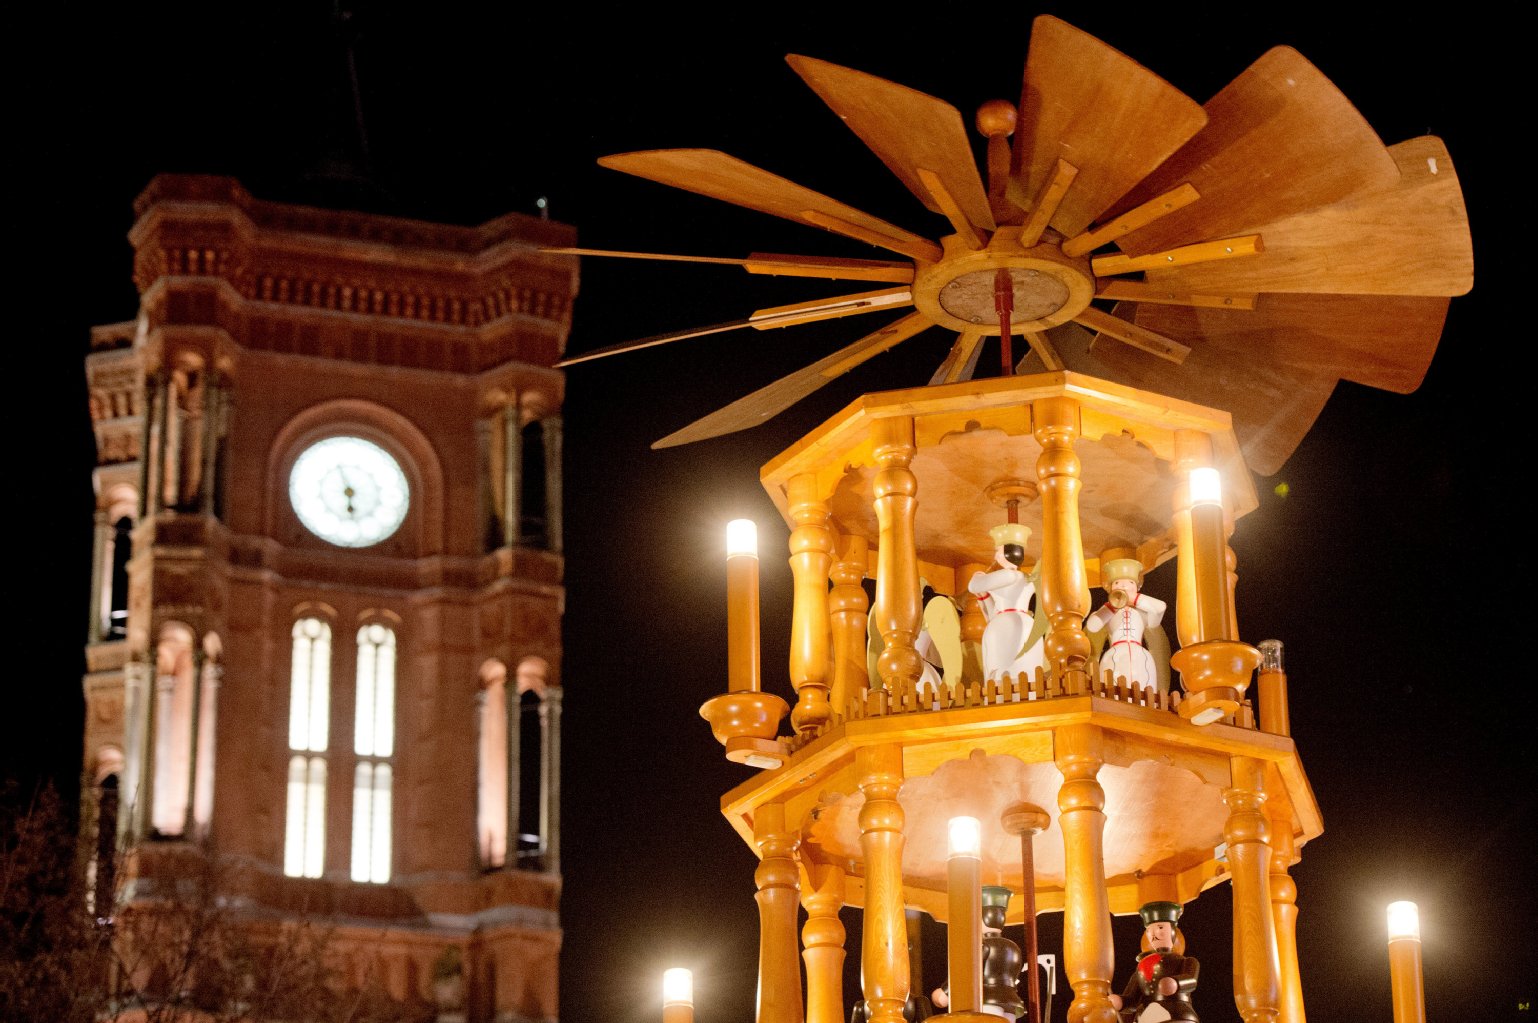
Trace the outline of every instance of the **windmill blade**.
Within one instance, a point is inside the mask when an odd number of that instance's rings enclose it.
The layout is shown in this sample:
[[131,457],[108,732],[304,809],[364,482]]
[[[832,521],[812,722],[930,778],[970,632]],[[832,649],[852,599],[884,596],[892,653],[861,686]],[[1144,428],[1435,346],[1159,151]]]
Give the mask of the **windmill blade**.
[[1060,158],[1078,168],[1079,173],[1049,225],[1069,237],[1077,234],[1195,135],[1208,120],[1201,106],[1156,75],[1103,42],[1054,17],[1042,15],[1033,22],[1016,134],[1010,198],[1027,209],[1051,178]]
[[950,216],[943,198],[921,178],[920,171],[928,171],[971,226],[991,232],[997,226],[975,162],[962,115],[955,107],[937,98],[876,76],[813,58],[792,54],[785,60],[928,209]]
[[1399,393],[1410,393],[1420,385],[1439,342],[1450,300],[1443,296],[1261,295],[1254,311],[1222,309],[1139,306],[1136,315],[1137,324],[1165,335],[1201,339],[1192,345],[1217,345],[1233,352],[1249,352],[1256,363],[1267,362],[1298,370],[1301,374],[1321,374]]
[[1401,176],[1387,188],[1350,196],[1327,207],[1294,215],[1264,226],[1265,250],[1245,259],[1170,270],[1150,270],[1146,282],[1179,290],[1442,296],[1464,295],[1473,285],[1473,259],[1465,204],[1452,163],[1442,140],[1429,136],[1404,141],[1389,149]]
[[965,381],[972,379],[982,348],[983,334],[974,332],[964,332],[959,334],[947,356],[931,377],[929,384],[935,385]]
[[911,313],[810,366],[782,378],[652,444],[654,449],[677,446],[725,435],[761,424],[850,370],[929,327],[931,322],[920,313]]
[[[1082,349],[1070,356],[1061,327],[1053,333],[1072,368],[1161,394],[1229,412],[1248,467],[1263,475],[1274,475],[1297,447],[1322,410],[1337,382],[1336,375],[1290,365],[1265,349],[1243,344],[1221,334],[1206,336],[1188,324],[1186,333],[1164,320],[1156,320],[1163,333],[1189,344],[1191,351],[1179,369],[1124,344],[1096,336],[1086,353]],[[1254,315],[1243,311],[1197,310],[1163,306],[1148,308],[1179,313],[1213,313],[1233,317]],[[1132,306],[1122,302],[1112,312],[1123,320],[1132,317]]]
[[1115,205],[1113,216],[1187,182],[1198,190],[1202,199],[1125,236],[1117,243],[1128,254],[1143,254],[1185,243],[1255,230],[1287,216],[1318,208],[1358,193],[1387,188],[1398,178],[1398,168],[1374,131],[1335,85],[1294,49],[1279,46],[1267,52],[1206,104],[1207,126]]
[[673,342],[747,327],[751,325],[751,319],[745,318],[681,331],[667,333],[619,343],[566,358],[556,363],[554,368],[562,368],[610,356]]
[[556,363],[557,369],[614,355],[687,339],[748,327],[760,330],[790,326],[870,312],[911,304],[911,292],[906,288],[892,288],[882,290],[815,300],[757,310],[747,318],[620,343],[573,356]]
[[755,253],[744,259],[738,258],[656,253],[571,247],[540,249],[543,253],[592,257],[742,266],[748,273],[847,280],[882,281],[897,283],[912,282],[914,272],[911,264],[892,261]]
[[924,261],[935,262],[941,258],[941,249],[929,240],[720,151],[701,149],[676,149],[625,153],[599,158],[600,165],[671,186],[811,226],[816,226]]

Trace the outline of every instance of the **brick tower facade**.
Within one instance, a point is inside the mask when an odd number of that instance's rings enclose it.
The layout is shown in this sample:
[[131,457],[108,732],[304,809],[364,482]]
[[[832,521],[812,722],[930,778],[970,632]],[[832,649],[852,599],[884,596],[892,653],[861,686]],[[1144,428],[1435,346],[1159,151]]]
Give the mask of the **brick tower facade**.
[[87,368],[98,449],[95,572],[89,623],[85,768],[131,857],[115,869],[128,900],[153,893],[158,868],[217,849],[240,905],[267,920],[318,914],[328,923],[341,985],[379,984],[398,1001],[423,1003],[470,1022],[555,1020],[560,870],[561,373],[551,368],[564,349],[578,280],[575,259],[540,253],[540,246],[573,244],[572,228],[516,213],[470,228],[263,202],[226,177],[160,176],[137,199],[131,236],[140,306],[135,320],[94,330]]

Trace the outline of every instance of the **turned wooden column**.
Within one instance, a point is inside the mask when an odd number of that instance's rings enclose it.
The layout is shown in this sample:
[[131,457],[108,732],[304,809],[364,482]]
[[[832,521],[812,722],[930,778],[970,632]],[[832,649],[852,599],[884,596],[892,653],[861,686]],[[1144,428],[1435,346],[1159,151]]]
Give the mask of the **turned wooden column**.
[[[967,587],[970,580],[976,573],[989,571],[989,566],[976,563],[967,563],[958,567],[955,577],[959,603],[963,657],[963,675],[969,679],[985,677],[981,659],[981,644],[987,621],[980,601]],[[1033,680],[1027,679],[1022,681],[1023,686]]]
[[1109,903],[1104,881],[1103,838],[1105,823],[1104,792],[1096,777],[1103,761],[1101,729],[1091,725],[1060,726],[1055,735],[1055,762],[1064,779],[1058,797],[1065,855],[1064,968],[1075,995],[1067,1016],[1072,1023],[1118,1023],[1109,998],[1114,961]]
[[1037,400],[1032,406],[1033,433],[1043,449],[1036,463],[1042,514],[1042,551],[1037,598],[1038,613],[1046,613],[1051,627],[1044,639],[1046,657],[1058,679],[1068,688],[1088,683],[1085,667],[1091,647],[1082,625],[1090,606],[1079,517],[1080,463],[1073,446],[1080,429],[1080,408],[1071,398],[1055,397]]
[[902,750],[896,746],[860,747],[856,754],[856,772],[865,801],[859,815],[862,847],[866,868],[862,940],[862,980],[869,1011],[868,1023],[900,1023],[910,984],[907,938],[902,887],[902,865],[904,813],[896,798],[903,782]]
[[868,544],[864,537],[843,536],[838,539],[838,556],[830,571],[832,588],[828,598],[832,653],[832,677],[830,701],[835,712],[841,714],[846,712],[850,700],[857,694],[863,694],[869,685],[866,661],[868,600],[862,584],[866,572]]
[[845,895],[845,871],[837,864],[804,864],[802,903],[808,914],[802,933],[807,989],[806,1023],[844,1023],[844,1010],[842,984],[846,931],[839,917]]
[[1269,882],[1273,925],[1279,961],[1279,1023],[1305,1023],[1306,1019],[1302,994],[1296,937],[1297,905],[1297,886],[1287,871],[1298,859],[1296,851],[1290,811],[1283,805],[1274,802],[1267,805],[1266,812],[1270,827],[1271,845]]
[[885,646],[876,665],[885,688],[895,692],[903,682],[915,683],[922,673],[922,660],[914,646],[920,627],[921,606],[914,527],[917,481],[909,466],[916,451],[913,421],[905,416],[877,420],[872,426],[875,461],[879,468],[873,479],[874,505],[879,527],[878,563],[874,616]]
[[796,928],[800,885],[795,857],[800,837],[787,829],[784,804],[772,803],[758,807],[754,815],[754,838],[762,859],[755,873],[760,919],[760,941],[757,1023],[800,1023],[802,1016],[801,990]]
[[793,526],[789,539],[790,563],[793,580],[793,603],[788,675],[799,699],[790,716],[797,734],[815,731],[827,722],[832,710],[829,697],[830,639],[828,579],[832,561],[833,539],[828,506],[818,493],[817,477],[811,473],[792,477],[788,487],[788,510]]
[[1045,810],[1033,804],[1021,802],[1010,806],[1001,817],[1001,824],[1007,833],[1020,836],[1021,844],[1022,876],[1023,958],[1027,968],[1027,990],[1025,1023],[1041,1023],[1040,972],[1036,965],[1038,958],[1038,941],[1036,891],[1036,874],[1034,864],[1034,836],[1050,827],[1050,819]]
[[1232,758],[1232,786],[1223,792],[1230,812],[1224,831],[1232,880],[1234,968],[1234,997],[1244,1023],[1277,1020],[1279,993],[1279,965],[1269,878],[1272,851],[1269,842],[1269,827],[1264,812],[1264,767],[1261,761],[1243,756]]

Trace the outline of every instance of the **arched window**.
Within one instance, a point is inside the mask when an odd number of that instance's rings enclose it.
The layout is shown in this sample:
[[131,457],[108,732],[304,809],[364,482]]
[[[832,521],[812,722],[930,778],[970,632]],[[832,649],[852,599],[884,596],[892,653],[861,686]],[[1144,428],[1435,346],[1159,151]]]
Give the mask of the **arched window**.
[[292,756],[289,767],[284,871],[288,876],[317,878],[323,875],[324,861],[326,762],[323,757]]
[[508,679],[505,665],[495,659],[485,662],[481,671],[479,804],[477,841],[484,869],[502,867],[559,872],[559,828],[560,688],[547,683],[548,664],[542,657],[528,656],[519,661],[514,681]]
[[542,549],[548,545],[546,506],[547,501],[545,443],[542,422],[536,421],[525,425],[522,430],[521,494],[519,503],[520,517],[518,543]]
[[154,723],[155,737],[151,824],[156,833],[163,836],[185,835],[191,798],[195,690],[194,635],[189,626],[169,621],[161,628],[156,648]]
[[391,869],[391,802],[395,696],[396,634],[391,628],[377,622],[362,626],[358,632],[354,753],[360,758],[355,768],[351,878],[355,881],[381,883],[389,881]]
[[293,754],[289,761],[284,873],[296,877],[320,877],[324,870],[326,762],[324,755],[328,746],[331,642],[331,626],[319,618],[305,617],[293,626],[290,693],[289,748]]
[[507,856],[509,759],[508,732],[507,674],[505,665],[494,659],[486,662],[481,671],[481,694],[479,740],[479,772],[477,844],[483,867],[492,868],[505,866]]
[[293,627],[289,745],[292,750],[323,752],[328,748],[331,630],[326,622],[314,617],[299,620]]
[[131,518],[125,515],[117,519],[113,526],[111,541],[111,558],[108,577],[108,618],[106,639],[113,640],[126,638],[128,614],[128,565],[132,555],[131,535],[133,524]]

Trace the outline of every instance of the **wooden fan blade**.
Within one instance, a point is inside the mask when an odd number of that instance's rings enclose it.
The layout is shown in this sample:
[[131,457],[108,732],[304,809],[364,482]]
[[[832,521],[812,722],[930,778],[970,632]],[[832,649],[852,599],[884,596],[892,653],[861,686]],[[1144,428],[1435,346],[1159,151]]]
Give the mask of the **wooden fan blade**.
[[1279,46],[1267,52],[1206,104],[1207,126],[1116,204],[1114,216],[1186,182],[1196,187],[1202,199],[1120,239],[1118,245],[1128,254],[1144,254],[1189,242],[1255,230],[1284,217],[1324,206],[1354,194],[1391,187],[1399,172],[1392,158],[1365,119],[1325,76],[1293,49]]
[[793,221],[830,230],[922,260],[938,262],[941,249],[931,241],[722,152],[702,149],[678,149],[635,152],[605,156],[598,161],[602,166]]
[[887,281],[897,283],[910,283],[914,274],[912,264],[892,261],[752,253],[747,259],[570,247],[540,249],[544,253],[593,257],[742,266],[748,273],[848,280]]
[[676,446],[725,435],[755,426],[778,414],[839,376],[929,327],[931,323],[922,313],[911,313],[815,363],[768,385],[654,443],[654,449]]
[[791,54],[786,61],[928,209],[947,215],[942,199],[919,178],[922,170],[935,176],[971,226],[990,231],[997,227],[974,158],[963,118],[956,108],[941,100],[905,86],[866,73],[813,58]]
[[1215,344],[1237,353],[1248,351],[1256,362],[1272,362],[1309,374],[1325,375],[1399,393],[1410,393],[1420,385],[1439,342],[1450,300],[1446,297],[1285,294],[1260,296],[1255,311],[1139,306],[1136,315],[1136,324],[1169,336],[1201,339],[1195,344]]
[[875,311],[912,304],[912,294],[908,288],[898,287],[869,292],[808,301],[757,310],[749,317],[749,324],[759,330],[783,327]]
[[615,344],[567,358],[555,364],[557,369],[614,355],[669,343],[673,341],[688,339],[752,326],[752,319],[745,318],[687,330],[667,333]]
[[975,332],[964,332],[959,334],[956,341],[945,359],[932,376],[929,383],[935,385],[970,380],[974,372],[982,349],[983,335]]
[[898,283],[911,283],[914,277],[914,268],[911,263],[879,260],[815,257],[781,254],[753,253],[743,264],[748,273],[757,274]]
[[1389,148],[1401,175],[1387,188],[1352,195],[1329,206],[1285,218],[1264,226],[1265,251],[1246,259],[1170,270],[1149,270],[1147,283],[1182,290],[1441,296],[1464,295],[1473,285],[1473,260],[1466,209],[1453,165],[1441,140],[1428,135]]
[[[1221,335],[1205,335],[1196,330],[1184,334],[1173,321],[1157,319],[1161,332],[1190,344],[1191,352],[1178,370],[1125,346],[1097,337],[1092,345],[1086,371],[1174,398],[1229,411],[1247,466],[1263,475],[1274,475],[1297,447],[1325,405],[1337,382],[1336,375],[1293,365]],[[1162,307],[1138,307],[1139,319],[1146,308],[1175,313],[1213,314],[1238,319],[1254,313]],[[1132,306],[1122,303],[1113,310],[1122,320],[1132,316]]]
[[1198,133],[1208,119],[1201,106],[1156,75],[1098,39],[1054,17],[1042,15],[1033,22],[1016,134],[1010,198],[1027,209],[1052,177],[1059,158],[1078,168],[1079,174],[1049,224],[1067,237],[1079,234],[1107,208]]

